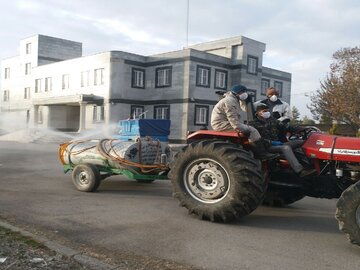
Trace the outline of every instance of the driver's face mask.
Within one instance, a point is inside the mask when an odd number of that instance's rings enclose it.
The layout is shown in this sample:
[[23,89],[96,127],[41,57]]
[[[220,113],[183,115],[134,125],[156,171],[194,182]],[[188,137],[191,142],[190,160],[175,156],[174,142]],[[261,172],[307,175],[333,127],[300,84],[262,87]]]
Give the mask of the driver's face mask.
[[266,112],[262,112],[262,114],[261,114],[263,118],[268,119],[271,115],[272,114],[268,111],[264,111]]

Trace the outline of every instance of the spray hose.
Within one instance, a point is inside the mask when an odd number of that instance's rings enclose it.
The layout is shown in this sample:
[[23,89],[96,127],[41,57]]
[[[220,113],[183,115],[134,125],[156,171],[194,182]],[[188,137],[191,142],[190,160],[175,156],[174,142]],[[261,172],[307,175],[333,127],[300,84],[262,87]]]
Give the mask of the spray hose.
[[[118,140],[112,139],[103,139],[98,143],[97,148],[101,155],[108,159],[116,161],[120,164],[122,165],[126,165],[136,167],[140,169],[142,173],[149,173],[155,171],[164,171],[170,169],[167,165],[158,163],[160,164],[147,165],[140,163],[127,160],[124,158],[120,157],[114,148],[113,142]],[[156,159],[159,159],[159,154],[160,144],[158,141]],[[139,141],[139,159],[141,162],[141,141]],[[107,150],[107,145],[110,150]],[[114,154],[109,153],[112,151]]]

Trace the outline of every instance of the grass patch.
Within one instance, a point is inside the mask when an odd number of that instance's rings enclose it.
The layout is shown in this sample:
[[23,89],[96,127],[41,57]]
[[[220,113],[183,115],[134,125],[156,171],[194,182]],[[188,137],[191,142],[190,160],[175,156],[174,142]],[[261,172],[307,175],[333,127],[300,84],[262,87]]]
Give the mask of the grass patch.
[[14,241],[21,242],[36,249],[44,249],[47,247],[42,244],[36,241],[30,237],[24,236],[20,234],[22,233],[12,231],[8,229],[1,227],[0,228],[0,237],[1,241]]

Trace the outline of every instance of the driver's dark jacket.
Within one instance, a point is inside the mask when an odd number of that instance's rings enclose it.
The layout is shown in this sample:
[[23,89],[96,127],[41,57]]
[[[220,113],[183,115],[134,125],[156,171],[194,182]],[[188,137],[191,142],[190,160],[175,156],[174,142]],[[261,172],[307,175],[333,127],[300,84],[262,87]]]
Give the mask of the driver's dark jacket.
[[255,117],[253,121],[249,122],[249,126],[250,125],[257,129],[263,139],[271,141],[284,141],[285,136],[286,132],[294,132],[296,127],[280,122],[276,119],[272,117],[265,119]]

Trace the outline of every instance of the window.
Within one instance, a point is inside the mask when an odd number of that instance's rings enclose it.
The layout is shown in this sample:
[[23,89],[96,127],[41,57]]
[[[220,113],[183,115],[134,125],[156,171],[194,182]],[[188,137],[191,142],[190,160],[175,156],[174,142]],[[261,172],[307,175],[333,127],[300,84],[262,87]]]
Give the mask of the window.
[[44,91],[47,92],[52,90],[52,79],[51,77],[47,77],[46,79],[45,77],[45,87]]
[[144,106],[132,105],[131,108],[130,114],[130,118],[133,119],[145,118]]
[[31,74],[31,63],[26,63],[25,66],[25,75],[27,75]]
[[195,125],[203,125],[207,126],[208,124],[208,118],[209,106],[201,105],[195,105]]
[[278,81],[275,81],[274,84],[274,88],[278,91],[279,95],[279,97],[282,97],[283,87],[283,83]]
[[63,76],[62,74],[62,89],[68,89],[69,87],[69,76],[68,74],[64,74]]
[[24,99],[29,99],[30,97],[30,87],[26,87],[25,89],[24,87]]
[[8,95],[10,95],[9,90],[4,90],[3,95],[3,100],[4,102],[9,101],[10,96]]
[[158,88],[161,87],[167,87],[171,86],[172,74],[172,67],[164,67],[160,68],[157,68],[156,71],[156,76],[155,80],[156,82],[156,86],[154,86]]
[[41,79],[36,79],[35,82],[35,93],[40,93],[41,91]]
[[131,87],[134,88],[145,88],[145,70],[143,69],[132,68],[132,83]]
[[197,86],[206,87],[210,87],[210,74],[211,68],[209,67],[201,66],[197,66],[197,71],[196,76],[197,76],[196,80],[196,84]]
[[262,79],[261,82],[261,95],[266,95],[266,91],[270,86],[270,80],[268,79]]
[[103,73],[104,69],[102,68],[100,69],[95,69],[94,74],[94,85],[102,85],[104,84],[103,77]]
[[215,79],[214,88],[219,89],[227,90],[227,71],[223,70],[220,70],[216,69],[215,72]]
[[170,119],[170,106],[168,105],[164,105],[160,106],[154,106],[154,119]]
[[248,56],[247,61],[247,73],[255,75],[257,75],[258,62],[258,58],[253,56]]
[[6,69],[5,67],[4,78],[5,79],[11,78],[10,77],[10,69],[8,66]]
[[27,43],[26,46],[26,54],[30,54],[31,52],[31,43]]
[[94,106],[93,109],[93,122],[103,122],[105,118],[104,115],[105,114],[105,110],[104,106]]
[[88,71],[82,71],[81,74],[81,87],[89,86],[90,84],[90,70],[86,70]]

